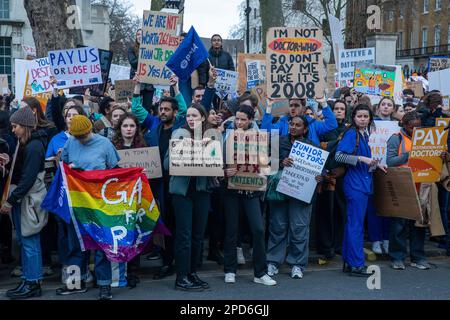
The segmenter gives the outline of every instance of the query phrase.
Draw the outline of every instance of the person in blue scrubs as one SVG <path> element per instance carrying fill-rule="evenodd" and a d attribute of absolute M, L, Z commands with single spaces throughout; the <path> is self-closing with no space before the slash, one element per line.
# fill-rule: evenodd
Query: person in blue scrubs
<path fill-rule="evenodd" d="M 344 261 L 344 271 L 356 276 L 370 276 L 365 265 L 363 248 L 364 240 L 364 222 L 370 195 L 373 193 L 373 178 L 372 173 L 373 169 L 379 168 L 385 171 L 385 166 L 381 165 L 377 160 L 372 158 L 371 151 L 368 143 L 370 129 L 373 125 L 374 121 L 373 113 L 367 105 L 359 104 L 353 110 L 351 120 L 351 126 L 348 128 L 338 146 L 335 158 L 337 162 L 348 165 L 344 180 L 344 191 L 347 202 L 347 219 L 345 227 L 342 254 Z"/>

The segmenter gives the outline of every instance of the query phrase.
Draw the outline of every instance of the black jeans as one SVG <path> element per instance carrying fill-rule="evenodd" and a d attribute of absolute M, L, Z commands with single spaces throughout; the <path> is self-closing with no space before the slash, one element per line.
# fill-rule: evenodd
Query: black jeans
<path fill-rule="evenodd" d="M 210 203 L 210 194 L 206 192 L 193 191 L 186 196 L 172 195 L 173 205 L 175 216 L 176 229 L 175 244 L 175 262 L 177 275 L 177 279 L 181 279 L 191 273 L 195 273 L 202 256 L 202 244 L 207 223 Z"/>
<path fill-rule="evenodd" d="M 225 233 L 224 256 L 224 273 L 236 273 L 237 269 L 237 253 L 236 251 L 239 225 L 239 206 L 242 205 L 250 227 L 252 235 L 253 249 L 253 255 L 254 273 L 255 277 L 261 277 L 267 272 L 263 218 L 261 212 L 260 202 L 259 197 L 249 198 L 235 194 L 228 194 L 224 197 L 225 211 Z"/>
<path fill-rule="evenodd" d="M 209 245 L 209 253 L 213 254 L 217 250 L 223 249 L 224 239 L 224 207 L 223 198 L 224 192 L 220 189 L 218 189 L 213 191 L 211 195 L 211 209 L 209 214 L 208 223 Z"/>

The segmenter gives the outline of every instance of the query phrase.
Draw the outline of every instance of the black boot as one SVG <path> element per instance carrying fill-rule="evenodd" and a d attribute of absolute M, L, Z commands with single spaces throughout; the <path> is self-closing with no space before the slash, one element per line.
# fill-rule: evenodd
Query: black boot
<path fill-rule="evenodd" d="M 351 269 L 349 273 L 350 276 L 367 277 L 371 276 L 372 274 L 373 273 L 369 273 L 366 266 L 362 266 L 364 267 L 351 267 Z"/>
<path fill-rule="evenodd" d="M 22 290 L 12 293 L 8 296 L 10 299 L 25 299 L 33 297 L 40 297 L 42 293 L 41 291 L 41 287 L 39 281 L 26 281 L 24 286 L 20 289 Z"/>
<path fill-rule="evenodd" d="M 163 265 L 155 275 L 154 273 L 153 279 L 156 280 L 162 279 L 172 275 L 175 273 L 172 265 Z"/>
<path fill-rule="evenodd" d="M 111 286 L 109 285 L 103 285 L 105 286 L 100 285 L 99 300 L 110 300 L 112 299 Z"/>
<path fill-rule="evenodd" d="M 196 285 L 200 285 L 201 287 L 205 289 L 209 289 L 210 288 L 209 284 L 205 281 L 201 280 L 196 273 L 191 273 L 193 274 L 188 275 L 188 279 Z"/>
<path fill-rule="evenodd" d="M 176 290 L 193 291 L 202 291 L 205 289 L 199 284 L 194 283 L 188 278 L 190 277 L 186 276 L 184 277 L 176 280 L 175 284 L 175 288 Z"/>
<path fill-rule="evenodd" d="M 10 295 L 15 293 L 21 291 L 24 286 L 25 286 L 26 282 L 27 281 L 23 280 L 19 283 L 20 284 L 13 289 L 9 289 L 11 290 L 6 291 L 6 296 L 9 297 Z"/>

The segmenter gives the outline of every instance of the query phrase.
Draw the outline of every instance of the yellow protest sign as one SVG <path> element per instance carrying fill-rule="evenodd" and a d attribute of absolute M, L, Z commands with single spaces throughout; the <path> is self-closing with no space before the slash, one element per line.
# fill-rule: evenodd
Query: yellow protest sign
<path fill-rule="evenodd" d="M 439 181 L 443 162 L 440 156 L 442 152 L 447 151 L 447 143 L 448 131 L 443 127 L 433 127 L 431 128 L 415 128 L 413 134 L 413 146 L 410 155 L 408 165 L 412 170 L 413 174 L 414 183 L 430 183 Z"/>

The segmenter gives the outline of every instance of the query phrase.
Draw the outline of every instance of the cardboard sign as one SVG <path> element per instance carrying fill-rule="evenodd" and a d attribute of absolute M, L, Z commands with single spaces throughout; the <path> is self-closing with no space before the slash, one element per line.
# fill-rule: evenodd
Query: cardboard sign
<path fill-rule="evenodd" d="M 277 187 L 277 191 L 307 203 L 311 203 L 312 198 L 315 192 L 317 184 L 315 177 L 321 175 L 325 164 L 329 154 L 329 152 L 323 150 L 301 142 L 295 141 L 290 153 L 289 157 L 294 160 L 294 165 L 290 167 L 285 167 Z"/>
<path fill-rule="evenodd" d="M 216 93 L 221 99 L 225 98 L 228 94 L 233 94 L 236 92 L 237 86 L 238 73 L 234 71 L 232 71 L 221 69 L 216 69 L 217 73 L 217 78 L 215 84 Z"/>
<path fill-rule="evenodd" d="M 2 91 L 3 93 L 5 89 L 9 90 L 8 79 L 8 75 L 4 74 L 1 74 L 0 77 L 0 87 Z"/>
<path fill-rule="evenodd" d="M 53 51 L 48 52 L 51 67 L 51 71 L 58 81 L 57 86 L 60 88 L 68 88 L 102 83 L 102 79 L 99 53 L 97 48 L 89 47 L 83 47 L 81 48 Z"/>
<path fill-rule="evenodd" d="M 325 73 L 323 63 L 323 39 L 322 30 L 315 28 L 270 28 L 267 34 L 267 96 L 271 99 L 312 98 L 319 97 L 323 97 L 325 86 Z"/>
<path fill-rule="evenodd" d="M 135 84 L 132 80 L 117 80 L 115 86 L 115 100 L 120 103 L 124 102 L 128 102 L 128 98 L 131 101 L 134 92 Z"/>
<path fill-rule="evenodd" d="M 367 63 L 371 64 L 375 63 L 375 48 L 371 47 L 372 48 L 347 49 L 348 50 L 343 49 L 343 48 L 339 50 L 339 81 L 354 80 L 354 73 L 355 67 L 357 63 Z"/>
<path fill-rule="evenodd" d="M 394 97 L 394 88 L 396 77 L 396 68 L 382 65 L 369 64 L 363 63 L 359 63 L 355 66 L 354 79 L 354 87 L 356 91 L 364 94 L 390 97 Z"/>
<path fill-rule="evenodd" d="M 430 128 L 415 128 L 413 134 L 413 146 L 409 158 L 408 166 L 412 169 L 414 180 L 415 183 L 430 182 L 435 182 L 439 181 L 443 162 L 440 156 L 442 152 L 447 151 L 447 144 L 448 130 L 444 130 L 444 127 L 434 127 Z"/>
<path fill-rule="evenodd" d="M 424 94 L 423 85 L 421 81 L 417 81 L 413 82 L 407 82 L 406 85 L 407 88 L 413 90 L 414 92 L 414 96 L 420 98 L 424 96 Z"/>
<path fill-rule="evenodd" d="M 112 84 L 116 84 L 115 83 L 116 80 L 126 80 L 130 79 L 130 76 L 131 68 L 114 64 L 111 64 L 110 72 L 109 73 L 109 77 L 111 80 Z"/>
<path fill-rule="evenodd" d="M 448 127 L 450 122 L 450 118 L 436 118 L 435 126 L 438 127 L 442 126 L 443 127 Z"/>
<path fill-rule="evenodd" d="M 429 60 L 428 68 L 428 72 L 433 72 L 442 70 L 450 68 L 450 56 L 442 56 L 440 57 L 430 57 Z"/>
<path fill-rule="evenodd" d="M 260 61 L 263 66 L 265 71 L 266 59 L 266 55 L 262 54 L 250 54 L 238 53 L 237 70 L 239 75 L 238 76 L 238 89 L 237 89 L 240 94 L 244 93 L 247 89 L 247 65 L 246 67 L 247 62 L 256 61 Z"/>
<path fill-rule="evenodd" d="M 177 48 L 180 42 L 177 32 L 180 21 L 180 15 L 176 14 L 151 11 L 144 11 L 142 33 L 142 39 L 139 51 L 138 74 L 141 78 L 141 83 L 148 83 L 158 85 L 169 85 L 169 79 L 173 73 L 165 65 Z"/>
<path fill-rule="evenodd" d="M 387 168 L 387 174 L 378 170 L 374 174 L 374 193 L 377 215 L 388 217 L 396 217 L 414 220 L 421 220 L 421 207 L 413 179 L 411 168 Z"/>
<path fill-rule="evenodd" d="M 372 158 L 381 159 L 382 164 L 386 165 L 387 153 L 387 142 L 392 135 L 398 133 L 400 130 L 400 128 L 397 121 L 375 121 L 375 132 L 372 132 L 369 138 L 369 145 L 371 149 Z"/>
<path fill-rule="evenodd" d="M 439 70 L 441 71 L 429 72 L 428 74 L 429 86 L 429 90 L 439 90 L 443 96 L 445 96 L 450 95 L 450 69 Z"/>
<path fill-rule="evenodd" d="M 196 140 L 188 138 L 183 139 L 171 139 L 170 142 L 169 149 L 170 175 L 177 176 L 204 176 L 219 177 L 224 176 L 223 167 L 223 159 L 221 142 L 215 140 L 211 140 L 206 143 L 202 140 Z"/>
<path fill-rule="evenodd" d="M 28 84 L 32 90 L 32 95 L 36 95 L 36 94 L 48 92 L 53 92 L 54 86 L 50 84 L 51 79 L 55 77 L 51 74 L 50 61 L 48 57 L 42 58 L 33 60 L 28 63 Z"/>
<path fill-rule="evenodd" d="M 162 172 L 161 161 L 158 147 L 151 147 L 147 148 L 141 148 L 122 150 L 118 150 L 119 155 L 121 160 L 120 160 L 118 165 L 123 168 L 140 167 L 144 167 L 144 172 L 149 179 L 159 178 L 162 177 Z"/>
<path fill-rule="evenodd" d="M 255 88 L 251 89 L 251 93 L 256 95 L 258 98 L 258 112 L 261 116 L 261 119 L 264 114 L 268 105 L 267 95 L 266 90 L 266 85 L 259 85 Z M 289 111 L 289 100 L 284 99 L 282 100 L 275 100 L 272 105 L 272 115 L 275 117 L 280 117 L 286 115 Z"/>
<path fill-rule="evenodd" d="M 83 95 L 87 89 L 90 89 L 90 96 L 103 96 L 106 90 L 107 84 L 108 79 L 113 57 L 113 52 L 105 50 L 99 49 L 100 60 L 102 83 L 100 84 L 85 86 L 73 88 L 70 89 L 70 94 L 74 94 Z"/>

